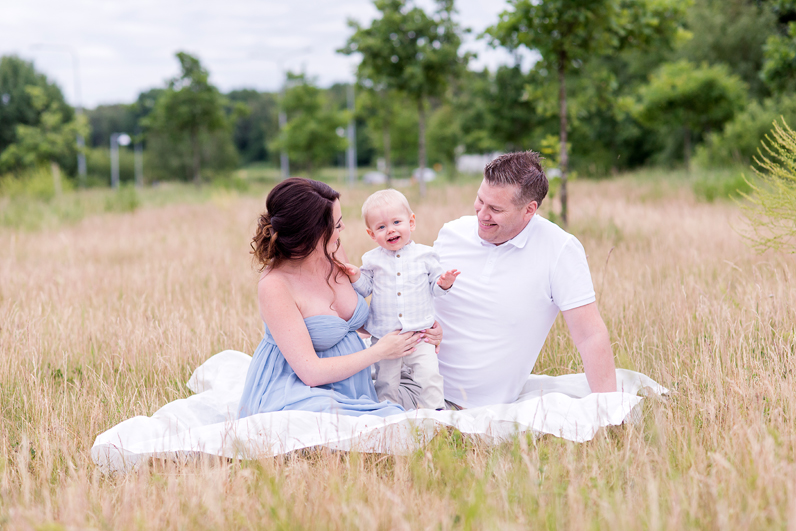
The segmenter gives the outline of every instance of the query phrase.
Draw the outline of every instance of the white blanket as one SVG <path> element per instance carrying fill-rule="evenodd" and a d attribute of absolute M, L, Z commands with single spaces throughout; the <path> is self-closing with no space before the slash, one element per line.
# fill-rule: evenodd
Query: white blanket
<path fill-rule="evenodd" d="M 507 440 L 519 433 L 549 434 L 578 442 L 591 440 L 599 428 L 632 420 L 642 399 L 638 394 L 667 394 L 667 390 L 643 374 L 623 369 L 617 369 L 618 392 L 591 395 L 584 373 L 556 377 L 531 375 L 518 402 L 480 407 L 459 411 L 416 410 L 384 418 L 371 415 L 357 417 L 300 411 L 264 413 L 237 420 L 236 412 L 251 357 L 241 352 L 228 350 L 215 355 L 196 369 L 187 385 L 196 395 L 167 404 L 150 417 L 138 416 L 120 423 L 97 437 L 91 451 L 92 458 L 104 472 L 127 471 L 150 457 L 183 460 L 203 454 L 241 459 L 277 455 L 304 448 L 322 446 L 332 449 L 379 453 L 406 454 L 425 444 L 441 426 L 452 426 L 464 433 L 492 442 Z"/>

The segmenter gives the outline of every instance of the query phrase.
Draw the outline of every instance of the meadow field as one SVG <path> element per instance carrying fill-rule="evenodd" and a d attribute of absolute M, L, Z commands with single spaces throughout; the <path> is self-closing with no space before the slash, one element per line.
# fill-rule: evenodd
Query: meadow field
<path fill-rule="evenodd" d="M 127 475 L 102 476 L 89 456 L 96 435 L 133 415 L 150 415 L 167 402 L 191 394 L 185 385 L 194 367 L 224 348 L 251 353 L 263 335 L 256 300 L 256 275 L 247 247 L 264 200 L 266 184 L 247 189 L 171 187 L 148 191 L 129 208 L 84 209 L 70 221 L 52 214 L 49 222 L 0 225 L 0 528 L 9 529 L 590 529 L 796 529 L 796 259 L 787 253 L 756 254 L 738 233 L 744 222 L 738 206 L 730 200 L 701 201 L 683 178 L 667 181 L 661 170 L 595 182 L 583 179 L 572 182 L 570 228 L 587 250 L 600 308 L 611 335 L 617 366 L 644 372 L 673 391 L 667 399 L 645 399 L 641 423 L 606 429 L 588 443 L 576 444 L 553 437 L 523 437 L 491 447 L 443 429 L 426 448 L 404 457 L 311 451 L 253 461 L 204 460 L 183 466 L 157 461 Z M 470 212 L 478 180 L 432 186 L 424 201 L 408 191 L 418 218 L 417 241 L 431 245 L 442 223 Z M 555 375 L 583 371 L 580 360 L 560 317 L 548 338 L 535 371 Z M 372 246 L 359 217 L 359 206 L 372 189 L 341 187 L 345 222 L 344 245 L 353 261 Z M 37 211 L 42 217 L 59 204 L 57 199 Z"/>

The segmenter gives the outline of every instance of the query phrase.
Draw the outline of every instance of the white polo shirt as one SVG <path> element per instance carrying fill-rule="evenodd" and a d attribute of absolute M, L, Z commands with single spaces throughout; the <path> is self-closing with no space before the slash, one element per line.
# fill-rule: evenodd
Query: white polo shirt
<path fill-rule="evenodd" d="M 444 380 L 445 398 L 462 406 L 469 407 L 514 402 L 531 372 L 558 313 L 594 302 L 595 294 L 584 249 L 577 239 L 546 219 L 535 215 L 522 232 L 504 244 L 495 246 L 478 237 L 476 216 L 466 216 L 445 224 L 434 245 L 444 271 L 455 268 L 461 271 L 453 289 L 446 297 L 434 299 L 435 314 L 444 334 L 439 355 L 439 368 Z"/>

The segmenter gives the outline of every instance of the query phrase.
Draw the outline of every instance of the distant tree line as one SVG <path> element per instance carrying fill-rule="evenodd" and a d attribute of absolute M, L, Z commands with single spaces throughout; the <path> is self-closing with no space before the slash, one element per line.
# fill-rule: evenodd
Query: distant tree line
<path fill-rule="evenodd" d="M 475 71 L 461 45 L 466 29 L 457 25 L 454 0 L 439 0 L 429 11 L 408 0 L 375 0 L 378 16 L 367 26 L 351 22 L 351 35 L 339 51 L 358 58 L 355 113 L 358 165 L 372 166 L 383 157 L 389 175 L 394 169 L 441 164 L 453 172 L 457 154 L 546 148 L 548 163 L 592 177 L 650 164 L 748 165 L 773 121 L 781 115 L 790 123 L 796 122 L 796 0 L 509 0 L 505 11 L 481 37 L 493 46 L 505 48 L 517 56 L 514 64 Z M 148 179 L 202 180 L 222 175 L 239 166 L 256 163 L 278 166 L 280 150 L 287 150 L 293 171 L 311 174 L 326 166 L 343 164 L 346 140 L 337 133 L 349 121 L 345 84 L 320 88 L 310 75 L 290 73 L 284 95 L 243 88 L 223 94 L 210 83 L 210 74 L 195 56 L 178 53 L 179 73 L 164 86 L 145 91 L 131 104 L 103 105 L 87 112 L 84 124 L 65 101 L 60 89 L 18 56 L 0 58 L 0 173 L 15 173 L 31 165 L 54 162 L 69 176 L 76 173 L 74 135 L 82 130 L 87 137 L 89 173 L 96 172 L 96 182 L 107 182 L 109 137 L 113 132 L 126 132 L 145 148 Z M 519 59 L 520 50 L 535 50 L 542 58 L 528 69 Z M 122 178 L 132 180 L 132 154 L 123 149 Z M 278 120 L 280 106 L 287 112 L 287 126 L 280 131 Z"/>

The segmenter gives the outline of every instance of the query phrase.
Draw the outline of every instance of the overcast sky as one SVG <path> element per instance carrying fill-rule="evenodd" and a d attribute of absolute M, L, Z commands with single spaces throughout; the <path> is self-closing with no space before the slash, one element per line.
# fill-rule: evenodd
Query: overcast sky
<path fill-rule="evenodd" d="M 285 68 L 305 71 L 323 86 L 352 80 L 357 59 L 335 53 L 351 33 L 346 23 L 350 17 L 366 24 L 377 15 L 371 0 L 223 0 L 0 0 L 0 55 L 15 54 L 34 62 L 37 68 L 60 85 L 70 103 L 77 104 L 71 57 L 63 51 L 65 45 L 76 52 L 79 64 L 80 96 L 84 107 L 91 108 L 101 104 L 132 102 L 142 90 L 161 86 L 179 70 L 174 53 L 181 50 L 197 55 L 211 74 L 211 81 L 223 91 L 239 88 L 278 90 L 281 78 L 278 62 L 282 60 Z M 505 51 L 491 49 L 475 36 L 497 20 L 497 15 L 507 8 L 504 0 L 457 0 L 461 26 L 474 29 L 464 47 L 479 54 L 471 67 L 478 68 L 513 62 Z M 433 6 L 431 0 L 418 0 L 425 7 Z"/>

